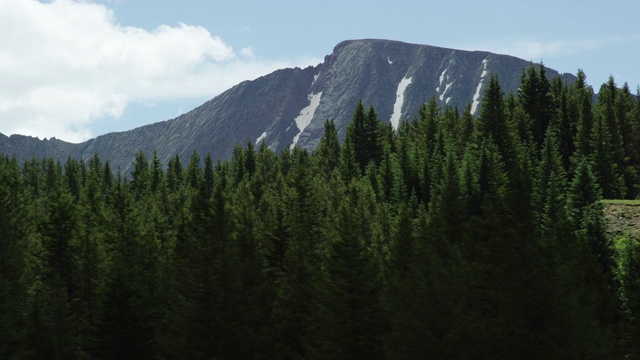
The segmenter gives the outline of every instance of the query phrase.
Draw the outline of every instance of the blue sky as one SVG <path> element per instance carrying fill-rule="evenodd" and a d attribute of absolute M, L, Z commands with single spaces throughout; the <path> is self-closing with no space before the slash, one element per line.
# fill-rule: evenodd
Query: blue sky
<path fill-rule="evenodd" d="M 405 0 L 383 1 L 296 1 L 114 0 L 79 1 L 69 0 L 38 1 L 34 0 L 1 0 L 0 6 L 0 72 L 5 80 L 0 83 L 0 132 L 7 134 L 18 133 L 41 137 L 55 137 L 76 142 L 109 132 L 126 130 L 149 123 L 171 119 L 191 109 L 241 81 L 252 79 L 283 67 L 317 65 L 342 39 L 379 38 L 469 50 L 484 50 L 539 61 L 558 71 L 576 73 L 579 68 L 585 69 L 588 83 L 596 89 L 612 75 L 620 86 L 627 81 L 634 93 L 640 82 L 640 29 L 637 25 L 640 1 L 433 1 Z"/>

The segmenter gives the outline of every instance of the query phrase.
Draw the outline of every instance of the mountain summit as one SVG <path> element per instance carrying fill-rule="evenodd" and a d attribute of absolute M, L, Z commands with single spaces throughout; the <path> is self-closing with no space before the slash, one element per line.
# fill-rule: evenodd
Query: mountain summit
<path fill-rule="evenodd" d="M 323 63 L 305 68 L 282 69 L 254 80 L 242 82 L 189 112 L 171 120 L 155 123 L 124 132 L 106 134 L 79 144 L 72 144 L 56 139 L 45 140 L 19 135 L 5 136 L 0 133 L 0 153 L 15 155 L 20 161 L 32 157 L 53 157 L 64 161 L 67 157 L 86 158 L 97 152 L 102 160 L 109 160 L 112 167 L 128 173 L 136 151 L 141 151 L 149 155 L 156 149 L 161 160 L 165 162 L 177 154 L 185 160 L 195 150 L 201 154 L 210 153 L 213 158 L 229 158 L 235 145 L 251 141 L 257 144 L 263 141 L 276 152 L 295 146 L 314 149 L 323 133 L 324 120 L 333 119 L 341 137 L 345 135 L 346 128 L 358 100 L 374 106 L 380 118 L 396 127 L 402 119 L 412 117 L 423 103 L 434 97 L 443 105 L 457 107 L 461 110 L 470 103 L 472 112 L 477 115 L 481 106 L 483 92 L 491 73 L 498 75 L 504 91 L 516 90 L 519 85 L 522 71 L 532 63 L 515 57 L 480 51 L 465 51 L 385 40 L 365 39 L 344 41 L 338 44 L 330 55 L 326 56 Z M 562 76 L 564 81 L 573 82 L 574 76 L 547 69 L 547 77 Z"/>

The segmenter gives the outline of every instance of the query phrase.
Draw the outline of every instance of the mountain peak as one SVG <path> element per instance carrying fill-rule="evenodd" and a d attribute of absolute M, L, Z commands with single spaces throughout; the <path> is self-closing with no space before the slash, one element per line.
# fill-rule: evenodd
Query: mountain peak
<path fill-rule="evenodd" d="M 462 108 L 470 104 L 477 115 L 481 105 L 483 91 L 491 73 L 498 74 L 505 92 L 517 89 L 523 68 L 530 66 L 530 62 L 510 56 L 481 51 L 466 51 L 380 39 L 356 39 L 339 42 L 321 64 L 304 68 L 282 69 L 251 81 L 244 81 L 189 112 L 169 121 L 163 121 L 124 132 L 107 134 L 80 144 L 70 144 L 59 141 L 46 141 L 0 136 L 0 148 L 2 152 L 15 155 L 21 160 L 34 156 L 49 156 L 64 160 L 69 156 L 76 158 L 87 158 L 97 152 L 102 159 L 111 161 L 111 167 L 128 173 L 136 151 L 143 151 L 149 155 L 156 149 L 161 160 L 166 161 L 177 154 L 186 159 L 195 150 L 202 154 L 209 153 L 215 158 L 229 158 L 235 145 L 260 140 L 277 152 L 295 146 L 314 149 L 323 133 L 325 120 L 334 119 L 340 137 L 344 135 L 357 100 L 374 106 L 380 118 L 396 127 L 402 119 L 412 117 L 423 103 L 434 97 L 441 105 Z M 547 74 L 550 78 L 560 75 L 555 71 L 547 68 Z M 574 79 L 571 75 L 564 75 L 563 80 L 570 82 Z"/>

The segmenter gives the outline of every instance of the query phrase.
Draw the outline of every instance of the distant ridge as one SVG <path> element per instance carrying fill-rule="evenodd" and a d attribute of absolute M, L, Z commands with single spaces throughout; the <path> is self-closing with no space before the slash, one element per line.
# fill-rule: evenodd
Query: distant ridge
<path fill-rule="evenodd" d="M 52 157 L 64 161 L 67 157 L 86 158 L 97 152 L 103 161 L 108 160 L 113 168 L 129 173 L 135 152 L 142 151 L 149 155 L 156 149 L 161 160 L 165 162 L 177 154 L 185 160 L 195 150 L 201 154 L 210 153 L 216 159 L 229 158 L 235 145 L 259 139 L 276 151 L 290 148 L 293 144 L 313 150 L 322 135 L 324 120 L 334 119 L 341 138 L 358 100 L 373 105 L 382 120 L 397 125 L 401 119 L 412 117 L 421 105 L 434 96 L 442 104 L 462 109 L 470 102 L 475 113 L 480 109 L 483 92 L 491 73 L 497 73 L 506 92 L 518 89 L 523 68 L 530 66 L 531 62 L 510 56 L 481 51 L 465 51 L 386 40 L 363 39 L 340 42 L 321 64 L 305 68 L 281 69 L 252 81 L 244 81 L 194 109 L 174 119 L 140 127 L 129 131 L 106 134 L 79 144 L 72 144 L 54 138 L 45 140 L 19 135 L 5 136 L 0 133 L 0 153 L 15 155 L 20 161 L 33 157 Z M 547 77 L 561 76 L 564 81 L 571 83 L 576 79 L 572 74 L 562 74 L 547 68 Z"/>

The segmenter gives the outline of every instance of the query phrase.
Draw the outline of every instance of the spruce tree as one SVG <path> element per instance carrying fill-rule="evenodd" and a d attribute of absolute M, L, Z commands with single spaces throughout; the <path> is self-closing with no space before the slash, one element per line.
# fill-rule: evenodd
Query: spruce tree
<path fill-rule="evenodd" d="M 640 240 L 636 236 L 628 235 L 619 238 L 616 242 L 616 278 L 620 285 L 618 292 L 621 303 L 621 309 L 623 317 L 622 326 L 622 345 L 624 348 L 624 356 L 631 358 L 635 358 L 640 356 L 640 344 L 636 341 L 640 335 L 640 320 L 637 315 L 640 311 Z"/>
<path fill-rule="evenodd" d="M 581 225 L 584 220 L 586 209 L 592 206 L 602 199 L 602 194 L 601 190 L 586 158 L 583 158 L 577 166 L 568 194 L 568 207 L 570 216 L 576 229 Z"/>
<path fill-rule="evenodd" d="M 576 103 L 578 111 L 579 118 L 577 122 L 576 136 L 575 140 L 576 148 L 576 152 L 574 156 L 574 163 L 578 164 L 582 158 L 591 155 L 590 142 L 594 118 L 593 120 L 592 89 L 585 84 L 586 77 L 583 71 L 579 70 L 577 75 L 578 79 L 570 90 L 571 94 L 571 99 Z"/>
<path fill-rule="evenodd" d="M 590 148 L 591 154 L 589 158 L 592 170 L 602 190 L 604 198 L 611 199 L 623 198 L 624 194 L 624 179 L 619 170 L 618 164 L 615 160 L 615 152 L 612 146 L 610 129 L 605 119 L 601 116 L 597 116 L 594 123 L 591 134 Z"/>
<path fill-rule="evenodd" d="M 180 352 L 196 358 L 233 358 L 234 352 L 228 347 L 233 343 L 225 329 L 231 325 L 229 318 L 230 309 L 226 307 L 229 303 L 228 299 L 233 293 L 233 289 L 228 287 L 235 279 L 230 267 L 235 260 L 229 246 L 233 229 L 220 183 L 216 185 L 212 199 L 208 194 L 204 184 L 200 184 L 190 206 L 189 216 L 184 222 L 179 232 L 177 245 L 179 290 L 181 301 L 178 305 L 177 329 L 183 338 L 185 347 Z"/>
<path fill-rule="evenodd" d="M 534 66 L 530 66 L 526 72 L 523 70 L 520 88 L 518 90 L 518 97 L 526 114 L 531 118 L 531 130 L 533 139 L 539 148 L 541 147 L 548 127 L 553 118 L 554 112 L 551 94 L 551 84 L 547 78 L 544 65 L 541 64 L 538 72 Z"/>
<path fill-rule="evenodd" d="M 506 116 L 504 106 L 504 94 L 501 88 L 499 80 L 496 75 L 492 75 L 483 97 L 483 101 L 477 125 L 476 141 L 479 146 L 490 138 L 496 144 L 498 152 L 509 169 L 509 163 L 513 157 L 513 148 L 511 138 L 511 134 L 509 134 Z"/>
<path fill-rule="evenodd" d="M 16 159 L 11 159 L 3 155 L 0 159 L 0 275 L 0 326 L 0 338 L 4 339 L 0 343 L 0 358 L 19 358 L 24 357 L 25 345 L 27 333 L 26 325 L 23 321 L 23 315 L 26 311 L 25 306 L 27 299 L 27 284 L 23 284 L 23 278 L 26 271 L 24 240 L 24 225 L 20 218 L 24 211 L 24 203 L 21 198 L 20 170 Z"/>
<path fill-rule="evenodd" d="M 326 120 L 324 126 L 324 133 L 316 149 L 313 154 L 321 173 L 328 175 L 339 166 L 341 147 L 338 137 L 337 129 L 333 120 Z"/>
<path fill-rule="evenodd" d="M 381 305 L 381 280 L 378 266 L 358 231 L 357 220 L 346 197 L 338 213 L 338 237 L 332 242 L 326 267 L 327 275 L 327 286 L 322 304 L 323 308 L 320 332 L 324 338 L 317 358 L 339 359 L 383 359 L 382 338 L 384 327 L 384 314 Z"/>
<path fill-rule="evenodd" d="M 567 185 L 566 176 L 559 151 L 558 141 L 555 134 L 554 128 L 550 127 L 547 131 L 541 154 L 541 158 L 537 168 L 534 180 L 533 205 L 537 220 L 540 233 L 543 238 L 553 237 L 557 233 L 556 228 L 565 219 L 561 218 L 567 214 L 562 213 L 566 203 L 565 194 Z"/>

